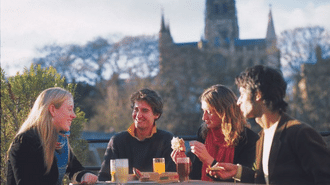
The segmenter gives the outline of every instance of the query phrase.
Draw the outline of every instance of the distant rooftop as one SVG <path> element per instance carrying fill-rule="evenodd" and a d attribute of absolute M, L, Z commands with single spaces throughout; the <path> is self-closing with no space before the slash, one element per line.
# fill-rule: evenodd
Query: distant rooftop
<path fill-rule="evenodd" d="M 235 46 L 241 46 L 239 47 L 246 46 L 263 45 L 267 44 L 265 39 L 246 39 L 244 40 L 236 39 L 234 40 Z M 182 47 L 188 46 L 192 47 L 196 47 L 198 46 L 198 42 L 187 42 L 185 43 L 176 43 L 177 46 Z M 202 42 L 206 43 L 209 41 L 204 41 Z M 229 41 L 226 40 L 228 44 Z"/>
<path fill-rule="evenodd" d="M 235 41 L 235 46 L 246 46 L 257 45 L 261 45 L 266 44 L 266 40 L 264 39 L 247 39 L 243 40 L 237 39 Z"/>

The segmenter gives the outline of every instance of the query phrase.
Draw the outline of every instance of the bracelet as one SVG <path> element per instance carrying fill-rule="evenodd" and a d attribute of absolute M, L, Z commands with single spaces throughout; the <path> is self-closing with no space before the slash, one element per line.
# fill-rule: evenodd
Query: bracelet
<path fill-rule="evenodd" d="M 241 181 L 242 171 L 242 165 L 238 164 L 237 165 L 237 171 L 235 176 L 231 178 L 235 179 L 234 180 L 234 182 L 239 181 L 240 182 Z"/>

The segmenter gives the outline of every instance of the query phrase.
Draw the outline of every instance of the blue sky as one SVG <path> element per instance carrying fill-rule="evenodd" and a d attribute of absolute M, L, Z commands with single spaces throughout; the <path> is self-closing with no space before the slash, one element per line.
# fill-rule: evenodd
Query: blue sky
<path fill-rule="evenodd" d="M 148 34 L 157 34 L 160 27 L 160 23 L 161 9 L 164 8 L 165 18 L 166 22 L 170 24 L 171 33 L 175 42 L 190 42 L 199 41 L 204 31 L 204 16 L 205 0 L 45 0 L 1 0 L 1 67 L 4 68 L 8 75 L 13 75 L 18 71 L 22 71 L 23 67 L 28 67 L 32 58 L 37 57 L 35 49 L 51 43 L 66 44 L 72 43 L 83 44 L 99 36 L 107 38 L 112 34 L 135 35 Z M 330 0 L 236 0 L 237 12 L 241 39 L 256 38 L 264 38 L 266 33 L 269 9 L 269 4 L 271 4 L 276 34 L 279 35 L 283 30 L 290 29 L 297 27 L 319 25 L 324 27 L 330 30 Z"/>

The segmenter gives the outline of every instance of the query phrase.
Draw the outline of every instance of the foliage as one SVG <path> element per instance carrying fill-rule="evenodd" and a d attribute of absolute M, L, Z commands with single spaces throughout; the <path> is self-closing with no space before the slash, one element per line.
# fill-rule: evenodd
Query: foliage
<path fill-rule="evenodd" d="M 117 132 L 124 130 L 126 130 L 133 121 L 131 115 L 131 105 L 130 98 L 131 94 L 143 88 L 151 88 L 150 79 L 146 78 L 142 78 L 136 77 L 125 81 L 119 78 L 118 75 L 114 75 L 109 81 L 103 83 L 107 85 L 96 84 L 101 92 L 102 90 L 103 97 L 97 100 L 94 107 L 97 113 L 91 118 L 86 128 L 90 130 L 110 132 L 114 131 Z"/>
<path fill-rule="evenodd" d="M 53 67 L 43 68 L 40 66 L 31 65 L 30 69 L 25 69 L 22 75 L 18 73 L 14 76 L 6 78 L 4 70 L 1 68 L 1 174 L 2 184 L 5 184 L 6 174 L 6 154 L 9 146 L 13 138 L 23 122 L 24 122 L 38 95 L 45 89 L 56 86 L 64 88 L 71 92 L 74 97 L 76 85 L 71 84 L 65 85 L 65 78 L 60 75 Z M 75 110 L 77 117 L 72 123 L 71 130 L 70 142 L 79 160 L 82 162 L 84 161 L 87 148 L 87 142 L 78 138 L 80 137 L 80 132 L 82 131 L 83 123 L 87 121 L 83 112 L 78 107 Z"/>

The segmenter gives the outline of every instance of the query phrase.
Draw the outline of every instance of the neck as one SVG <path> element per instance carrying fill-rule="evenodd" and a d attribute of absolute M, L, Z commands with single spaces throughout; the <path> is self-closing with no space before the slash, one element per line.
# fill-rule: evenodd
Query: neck
<path fill-rule="evenodd" d="M 266 111 L 259 117 L 258 117 L 255 119 L 258 124 L 264 129 L 270 128 L 273 125 L 278 121 L 279 121 L 279 120 L 281 116 L 279 112 L 272 112 L 267 109 L 267 111 Z"/>
<path fill-rule="evenodd" d="M 152 128 L 150 129 L 142 129 L 136 128 L 135 131 L 135 135 L 139 140 L 143 140 L 147 138 L 147 137 L 151 135 Z"/>

